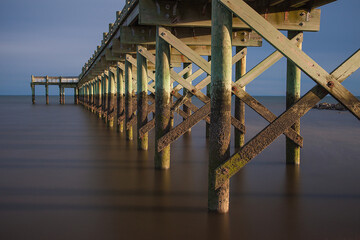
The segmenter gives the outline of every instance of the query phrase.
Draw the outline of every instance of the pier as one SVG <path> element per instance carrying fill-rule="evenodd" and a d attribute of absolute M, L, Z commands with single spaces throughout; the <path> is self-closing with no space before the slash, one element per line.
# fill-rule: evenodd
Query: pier
<path fill-rule="evenodd" d="M 109 30 L 103 34 L 103 40 L 83 67 L 79 77 L 32 77 L 31 87 L 35 104 L 35 85 L 59 85 L 60 93 L 60 103 L 64 103 L 63 94 L 65 87 L 75 88 L 75 101 L 105 121 L 110 128 L 116 128 L 118 132 L 124 132 L 128 141 L 136 141 L 139 151 L 147 151 L 149 141 L 155 141 L 154 168 L 165 171 L 171 167 L 170 151 L 172 143 L 185 134 L 191 134 L 191 128 L 201 121 L 206 121 L 209 146 L 208 191 L 208 210 L 224 214 L 229 211 L 229 184 L 231 178 L 281 135 L 286 135 L 286 164 L 300 165 L 300 149 L 303 145 L 303 139 L 300 133 L 300 119 L 322 99 L 329 94 L 333 97 L 358 119 L 360 119 L 360 101 L 341 84 L 347 78 L 360 67 L 360 51 L 358 50 L 332 72 L 327 72 L 302 50 L 303 32 L 317 32 L 320 28 L 321 12 L 318 8 L 335 0 L 291 0 L 245 1 L 241 0 L 179 1 L 128 0 L 122 11 L 116 12 L 116 21 L 109 24 Z M 287 60 L 286 97 L 286 111 L 277 116 L 246 91 L 245 87 L 284 56 Z M 270 123 L 254 137 L 245 143 L 246 126 L 245 119 L 245 104 Z M 263 40 L 274 46 L 274 52 L 250 70 L 246 69 L 247 48 L 262 46 Z M 305 94 L 300 94 L 301 71 L 314 80 L 315 86 Z M 230 139 L 232 133 L 235 137 L 236 154 L 230 155 Z M 178 115 L 184 120 L 174 127 L 174 115 Z M 198 107 L 192 102 L 192 98 L 196 98 L 202 102 L 202 106 Z M 148 133 L 154 129 L 156 138 L 150 139 Z M 231 98 L 235 94 L 235 103 L 232 107 Z M 194 84 L 203 74 L 207 75 Z M 133 138 L 136 127 L 137 139 Z M 288 32 L 286 37 L 280 30 Z M 235 64 L 235 73 L 231 72 Z M 233 108 L 236 114 L 230 113 Z M 230 132 L 233 125 L 234 133 Z"/>
<path fill-rule="evenodd" d="M 35 91 L 35 87 L 38 86 L 45 86 L 46 105 L 47 104 L 49 104 L 49 86 L 59 86 L 59 103 L 61 104 L 65 104 L 65 88 L 73 88 L 74 90 L 74 103 L 76 104 L 78 103 L 78 99 L 79 93 L 78 94 L 79 87 L 78 89 L 79 78 L 77 77 L 73 77 L 51 76 L 31 76 L 31 81 L 32 99 L 32 103 L 35 104 L 35 97 L 36 99 Z"/>

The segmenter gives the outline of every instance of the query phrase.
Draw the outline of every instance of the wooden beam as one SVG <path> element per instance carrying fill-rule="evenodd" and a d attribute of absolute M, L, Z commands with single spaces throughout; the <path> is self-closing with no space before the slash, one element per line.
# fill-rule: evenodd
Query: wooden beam
<path fill-rule="evenodd" d="M 360 120 L 360 101 L 345 88 L 312 59 L 288 40 L 286 37 L 267 21 L 263 18 L 254 10 L 243 1 L 241 0 L 220 0 L 226 7 L 232 11 L 265 39 L 298 67 L 312 79 L 319 84 L 331 94 L 336 99 L 346 107 L 354 116 Z"/>
<path fill-rule="evenodd" d="M 133 26 L 131 27 L 121 27 L 120 42 L 126 44 L 143 44 L 154 45 L 156 42 L 156 28 L 147 26 Z M 184 43 L 187 45 L 198 46 L 211 46 L 211 28 L 175 28 L 177 29 L 172 29 L 172 33 Z M 254 32 L 247 30 L 240 30 L 234 32 L 232 36 L 232 42 L 233 46 L 252 46 L 254 47 L 262 45 L 262 41 L 258 34 Z"/>
<path fill-rule="evenodd" d="M 216 169 L 216 188 L 221 187 L 229 178 L 235 174 L 250 161 L 255 157 L 274 141 L 279 136 L 292 126 L 295 122 L 307 113 L 318 102 L 325 97 L 328 93 L 324 88 L 319 85 L 316 85 L 302 97 L 298 101 L 252 139 L 246 143 L 244 147 L 238 152 L 233 155 L 223 164 Z M 332 72 L 331 76 L 341 83 L 349 76 L 360 67 L 360 50 L 359 50 Z"/>
<path fill-rule="evenodd" d="M 205 1 L 182 1 L 179 5 L 177 1 L 165 1 L 139 0 L 139 25 L 157 25 L 173 27 L 211 27 L 211 4 L 209 4 Z M 319 31 L 320 27 L 320 9 L 312 9 L 309 13 L 304 10 L 299 10 L 287 11 L 291 9 L 283 10 L 284 11 L 279 10 L 272 12 L 271 10 L 267 13 L 263 13 L 263 16 L 275 27 L 280 30 L 314 31 Z M 249 26 L 234 16 L 232 25 L 234 29 L 246 29 L 250 27 Z M 310 14 L 308 18 L 306 14 Z"/>

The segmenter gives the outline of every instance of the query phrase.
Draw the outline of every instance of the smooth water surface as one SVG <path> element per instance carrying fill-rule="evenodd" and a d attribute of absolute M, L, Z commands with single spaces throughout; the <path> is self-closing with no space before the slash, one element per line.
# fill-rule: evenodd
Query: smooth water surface
<path fill-rule="evenodd" d="M 205 138 L 205 123 L 201 122 L 192 129 L 191 135 L 185 135 L 172 144 L 171 171 L 157 171 L 153 169 L 154 133 L 149 134 L 150 148 L 148 152 L 137 151 L 136 141 L 125 141 L 125 135 L 107 128 L 105 123 L 79 105 L 73 105 L 73 98 L 68 96 L 66 105 L 59 105 L 57 97 L 52 97 L 50 106 L 45 106 L 43 97 L 37 97 L 37 105 L 31 105 L 31 97 L 0 97 L 0 239 L 8 240 L 27 239 L 41 240 L 74 239 L 269 239 L 360 239 L 360 123 L 351 113 L 312 109 L 302 120 L 301 134 L 304 138 L 304 147 L 301 152 L 301 167 L 285 166 L 285 139 L 283 135 L 231 179 L 230 213 L 223 215 L 207 213 L 207 142 Z M 268 124 L 251 110 L 247 109 L 246 115 L 247 141 Z M 284 109 L 284 97 L 258 97 L 261 102 L 279 115 Z M 181 117 L 174 117 L 178 122 Z"/>

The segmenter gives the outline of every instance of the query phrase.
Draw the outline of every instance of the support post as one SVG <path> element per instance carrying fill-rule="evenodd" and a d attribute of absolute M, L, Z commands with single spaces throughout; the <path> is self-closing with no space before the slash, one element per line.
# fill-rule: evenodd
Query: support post
<path fill-rule="evenodd" d="M 235 118 L 239 120 L 241 124 L 245 125 L 245 103 L 240 100 L 241 99 L 236 96 L 235 97 Z M 235 79 L 237 80 L 246 73 L 246 54 L 243 58 L 236 63 L 235 75 Z M 245 134 L 239 130 L 235 128 L 234 131 L 235 148 L 238 149 L 242 147 L 245 143 Z M 243 47 L 236 47 L 236 53 L 240 52 L 245 48 Z M 245 90 L 245 86 L 241 89 Z"/>
<path fill-rule="evenodd" d="M 212 27 L 211 31 L 212 35 L 211 50 L 212 56 L 211 73 L 211 98 L 210 131 L 209 163 L 208 192 L 208 209 L 215 212 L 222 213 L 228 212 L 229 206 L 229 180 L 224 183 L 220 188 L 215 189 L 215 169 L 221 165 L 226 160 L 230 157 L 231 114 L 231 93 L 232 71 L 232 13 L 217 0 L 212 0 Z"/>
<path fill-rule="evenodd" d="M 206 88 L 206 95 L 207 97 L 211 98 L 211 83 L 209 83 Z M 209 138 L 210 134 L 210 124 L 206 122 L 206 138 Z M 212 61 L 211 60 L 211 56 L 208 56 L 208 62 Z M 208 73 L 207 75 L 209 75 Z"/>
<path fill-rule="evenodd" d="M 183 105 L 183 111 L 187 114 L 188 118 L 191 114 L 191 111 L 189 107 L 185 105 Z M 186 79 L 191 76 L 192 72 L 192 70 L 190 70 L 185 74 L 183 75 L 184 79 Z M 185 68 L 192 65 L 190 64 L 192 63 L 184 63 L 183 66 L 183 68 Z M 185 88 L 183 88 L 183 95 L 185 96 L 187 94 L 188 90 Z M 187 134 L 190 134 L 191 132 L 191 127 L 187 132 Z M 191 99 L 187 100 L 190 102 L 191 102 Z M 182 119 L 185 120 L 185 118 Z"/>
<path fill-rule="evenodd" d="M 286 109 L 289 109 L 300 97 L 301 70 L 291 61 L 287 59 L 287 73 L 286 96 Z M 286 137 L 286 164 L 300 164 L 300 147 L 296 145 L 293 141 Z M 292 127 L 300 135 L 300 118 Z M 288 31 L 288 38 L 290 39 L 297 35 L 300 31 Z M 297 47 L 302 50 L 302 42 L 298 42 Z"/>
<path fill-rule="evenodd" d="M 65 104 L 65 87 L 62 87 L 62 104 Z"/>
<path fill-rule="evenodd" d="M 63 86 L 59 85 L 59 103 L 62 104 L 62 87 Z"/>
<path fill-rule="evenodd" d="M 102 101 L 102 80 L 103 80 L 101 76 L 98 79 L 98 98 L 97 113 L 99 118 L 101 118 Z"/>
<path fill-rule="evenodd" d="M 108 99 L 109 93 L 109 82 L 110 74 L 109 71 L 107 75 L 105 71 L 104 80 L 105 78 L 104 87 L 104 94 L 105 92 L 104 99 L 104 119 L 105 123 L 107 123 L 108 115 L 109 103 Z"/>
<path fill-rule="evenodd" d="M 143 150 L 148 150 L 148 133 L 146 133 L 140 137 L 139 131 L 148 121 L 148 106 L 148 102 L 147 98 L 148 92 L 147 87 L 148 83 L 147 66 L 147 62 L 146 58 L 141 55 L 138 49 L 137 56 L 137 127 L 138 149 Z"/>
<path fill-rule="evenodd" d="M 49 99 L 48 84 L 48 76 L 46 76 L 45 92 L 46 102 L 47 106 L 49 103 Z"/>
<path fill-rule="evenodd" d="M 108 118 L 107 125 L 111 128 L 115 127 L 114 126 L 114 111 L 116 99 L 115 85 L 115 81 L 116 75 L 115 77 L 116 71 L 116 69 L 112 68 L 109 68 L 109 74 L 108 93 L 108 113 L 107 111 Z"/>
<path fill-rule="evenodd" d="M 35 85 L 33 84 L 31 84 L 32 96 L 32 104 L 35 104 Z"/>
<path fill-rule="evenodd" d="M 102 98 L 101 113 L 101 118 L 105 117 L 103 115 L 103 114 L 105 111 L 106 104 L 105 97 L 106 96 L 105 93 L 105 87 L 106 77 L 104 72 L 102 75 Z"/>
<path fill-rule="evenodd" d="M 171 90 L 170 86 L 171 81 L 170 76 L 170 45 L 164 40 L 159 36 L 159 29 L 157 26 L 156 45 L 156 59 L 155 86 L 155 93 L 156 91 L 155 100 L 155 148 L 157 150 L 158 140 L 165 134 L 170 131 L 171 124 L 170 107 L 170 96 Z M 160 169 L 166 169 L 170 168 L 170 145 L 159 152 L 155 150 L 155 168 Z"/>
<path fill-rule="evenodd" d="M 125 108 L 124 104 L 125 96 L 125 84 L 124 79 L 123 72 L 118 66 L 117 68 L 117 131 L 119 132 L 123 132 L 124 130 L 124 122 L 122 119 L 119 123 L 120 116 L 121 118 L 125 113 Z"/>
<path fill-rule="evenodd" d="M 125 127 L 129 121 L 130 121 L 133 114 L 133 109 L 132 104 L 133 106 L 132 100 L 133 96 L 132 71 L 132 66 L 130 62 L 126 60 L 125 63 L 125 115 L 126 113 L 125 122 Z M 126 126 L 126 139 L 129 140 L 133 140 L 133 128 L 132 126 L 128 126 L 127 128 Z"/>
<path fill-rule="evenodd" d="M 76 106 L 79 102 L 79 92 L 78 87 L 75 87 L 74 90 L 74 104 L 76 104 Z"/>

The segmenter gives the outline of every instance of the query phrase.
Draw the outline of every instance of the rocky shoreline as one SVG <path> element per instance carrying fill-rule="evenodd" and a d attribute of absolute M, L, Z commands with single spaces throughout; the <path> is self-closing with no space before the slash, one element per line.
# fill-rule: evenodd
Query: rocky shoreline
<path fill-rule="evenodd" d="M 320 103 L 313 107 L 315 109 L 325 110 L 329 110 L 346 111 L 347 110 L 343 105 L 339 103 L 335 104 L 332 104 L 324 102 L 325 103 Z"/>

